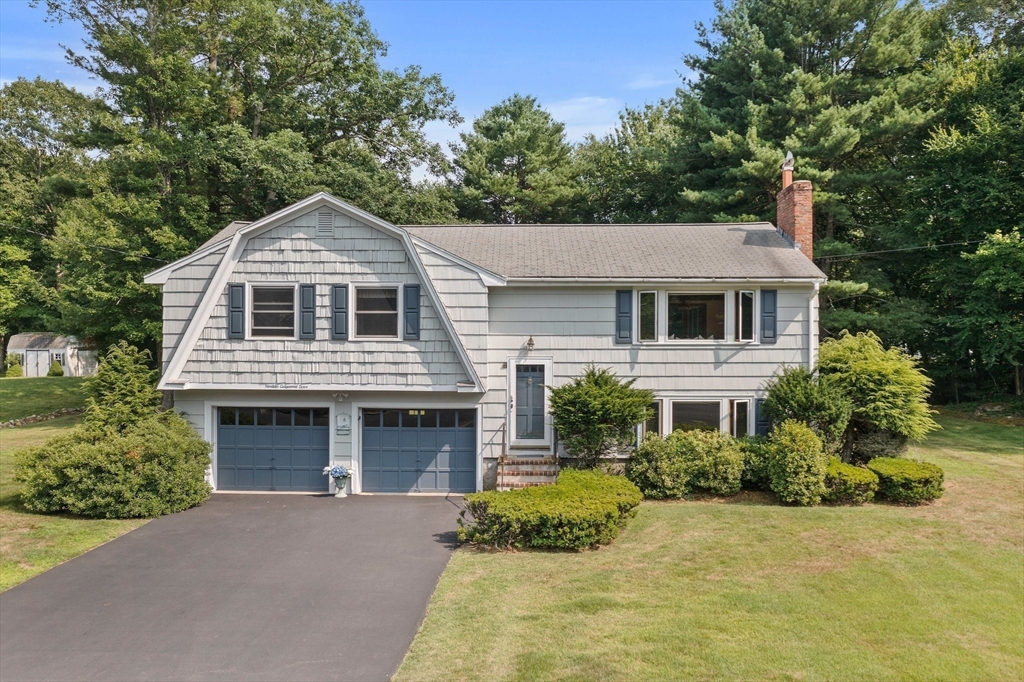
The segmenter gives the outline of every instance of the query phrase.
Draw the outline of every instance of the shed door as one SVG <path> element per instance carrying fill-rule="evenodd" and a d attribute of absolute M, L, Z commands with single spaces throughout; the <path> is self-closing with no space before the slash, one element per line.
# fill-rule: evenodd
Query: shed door
<path fill-rule="evenodd" d="M 329 410 L 325 408 L 243 408 L 221 407 L 219 411 L 216 461 L 217 469 L 217 489 L 223 490 L 328 492 L 329 487 L 328 477 L 322 474 L 329 461 Z"/>
<path fill-rule="evenodd" d="M 366 492 L 472 492 L 476 490 L 476 410 L 396 409 L 363 409 L 362 414 L 362 489 Z"/>

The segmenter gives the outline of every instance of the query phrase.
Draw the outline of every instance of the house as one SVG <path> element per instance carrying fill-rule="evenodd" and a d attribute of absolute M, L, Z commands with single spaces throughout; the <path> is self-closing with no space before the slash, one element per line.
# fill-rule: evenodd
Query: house
<path fill-rule="evenodd" d="M 97 354 L 95 350 L 82 349 L 75 337 L 44 333 L 20 333 L 12 336 L 8 342 L 7 355 L 18 355 L 22 366 L 24 377 L 46 377 L 52 363 L 57 362 L 62 366 L 65 376 L 83 377 L 95 374 L 97 366 Z"/>
<path fill-rule="evenodd" d="M 252 223 L 232 223 L 190 255 L 149 274 L 145 281 L 162 286 L 164 363 L 159 388 L 173 392 L 175 406 L 214 447 L 210 483 L 218 490 L 329 491 L 321 469 L 329 463 L 354 464 L 353 492 L 466 492 L 550 480 L 559 446 L 548 413 L 545 386 L 559 385 L 593 362 L 656 392 L 656 416 L 641 429 L 665 433 L 686 425 L 704 425 L 741 435 L 766 429 L 757 409 L 767 381 L 784 365 L 814 366 L 817 347 L 817 291 L 825 276 L 812 262 L 810 182 L 793 182 L 790 163 L 779 198 L 779 229 L 768 223 L 676 225 L 490 225 L 396 226 L 322 192 Z"/>

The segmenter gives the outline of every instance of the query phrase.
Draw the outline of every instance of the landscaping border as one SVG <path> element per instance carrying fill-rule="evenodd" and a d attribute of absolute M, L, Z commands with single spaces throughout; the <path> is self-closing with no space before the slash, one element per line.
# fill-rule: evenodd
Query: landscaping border
<path fill-rule="evenodd" d="M 54 412 L 38 415 L 33 415 L 0 423 L 0 429 L 9 428 L 13 428 L 50 420 L 65 416 L 83 413 L 86 409 L 84 406 L 79 408 L 63 408 Z"/>

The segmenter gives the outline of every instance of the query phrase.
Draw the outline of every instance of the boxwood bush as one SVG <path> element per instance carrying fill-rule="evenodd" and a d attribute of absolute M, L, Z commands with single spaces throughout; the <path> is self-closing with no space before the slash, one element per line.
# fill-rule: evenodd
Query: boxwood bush
<path fill-rule="evenodd" d="M 769 466 L 771 488 L 783 502 L 806 506 L 818 505 L 825 493 L 825 479 L 827 464 L 821 441 L 811 428 L 802 422 L 794 420 L 787 420 L 772 430 L 770 437 L 771 444 Z"/>
<path fill-rule="evenodd" d="M 689 480 L 686 463 L 682 458 L 677 456 L 673 445 L 666 439 L 650 433 L 631 455 L 625 467 L 625 476 L 640 489 L 645 497 L 652 499 L 681 498 L 687 493 Z"/>
<path fill-rule="evenodd" d="M 929 463 L 906 459 L 879 457 L 870 461 L 866 466 L 879 477 L 879 494 L 892 501 L 907 504 L 919 504 L 937 499 L 943 494 L 944 472 L 939 466 Z"/>
<path fill-rule="evenodd" d="M 468 523 L 459 518 L 458 537 L 462 541 L 503 548 L 540 548 L 581 549 L 610 542 L 629 518 L 633 516 L 642 498 L 640 490 L 625 478 L 600 472 L 568 469 L 561 471 L 555 485 L 538 486 L 504 492 L 489 491 L 467 495 L 465 499 L 466 511 L 472 517 Z"/>
<path fill-rule="evenodd" d="M 769 441 L 764 436 L 753 436 L 739 439 L 737 443 L 743 456 L 743 470 L 741 478 L 742 487 L 749 490 L 760 490 L 765 491 L 770 490 L 770 476 L 769 463 L 771 448 Z"/>
<path fill-rule="evenodd" d="M 825 485 L 826 491 L 822 499 L 832 504 L 861 505 L 871 500 L 878 489 L 879 483 L 878 476 L 869 469 L 844 463 L 836 457 L 832 457 L 829 461 L 825 477 Z"/>
<path fill-rule="evenodd" d="M 743 468 L 743 455 L 735 439 L 729 435 L 716 430 L 688 430 L 674 432 L 668 436 L 669 445 L 684 462 L 688 479 L 688 486 L 691 490 L 721 495 L 734 495 L 740 491 Z"/>
<path fill-rule="evenodd" d="M 210 447 L 179 414 L 166 412 L 145 419 L 119 433 L 106 432 L 83 425 L 68 434 L 52 438 L 42 446 L 21 453 L 16 464 L 16 479 L 22 483 L 22 502 L 27 509 L 38 512 L 59 512 L 91 517 L 108 518 L 152 517 L 177 512 L 201 503 L 209 497 L 210 489 L 205 480 L 205 472 L 210 463 Z"/>

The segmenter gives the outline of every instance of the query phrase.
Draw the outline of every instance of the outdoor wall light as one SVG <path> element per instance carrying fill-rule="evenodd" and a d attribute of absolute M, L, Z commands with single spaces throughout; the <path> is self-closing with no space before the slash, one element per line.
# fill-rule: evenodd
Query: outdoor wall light
<path fill-rule="evenodd" d="M 535 347 L 535 342 L 531 334 L 526 344 L 526 347 L 528 351 L 533 351 Z"/>

